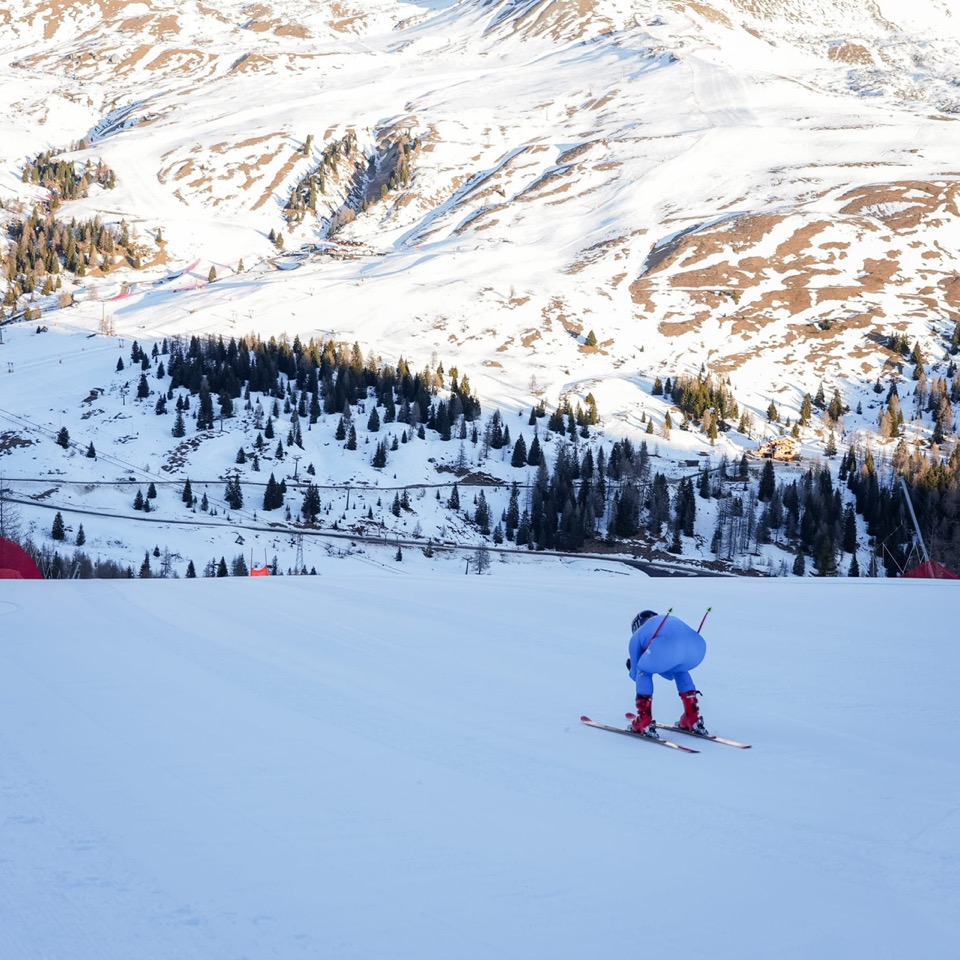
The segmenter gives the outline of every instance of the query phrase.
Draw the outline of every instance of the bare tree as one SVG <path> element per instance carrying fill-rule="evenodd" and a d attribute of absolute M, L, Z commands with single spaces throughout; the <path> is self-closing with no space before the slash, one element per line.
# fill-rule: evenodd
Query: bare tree
<path fill-rule="evenodd" d="M 481 542 L 478 546 L 474 555 L 473 560 L 475 570 L 478 575 L 482 574 L 489 569 L 491 562 L 489 549 L 485 542 Z"/>
<path fill-rule="evenodd" d="M 9 491 L 4 485 L 3 478 L 0 476 L 0 536 L 19 543 L 22 535 L 22 523 L 19 511 L 13 502 L 7 499 Z"/>

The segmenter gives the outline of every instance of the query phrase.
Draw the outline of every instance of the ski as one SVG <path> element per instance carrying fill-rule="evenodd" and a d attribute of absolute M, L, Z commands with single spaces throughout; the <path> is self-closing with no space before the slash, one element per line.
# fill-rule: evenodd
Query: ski
<path fill-rule="evenodd" d="M 650 736 L 628 729 L 599 723 L 586 716 L 581 716 L 581 721 L 585 724 L 594 728 L 608 731 L 628 736 L 637 739 L 642 740 L 687 753 L 699 753 L 699 751 L 672 741 Z"/>
<path fill-rule="evenodd" d="M 753 745 L 709 734 L 704 734 L 691 730 L 687 730 L 676 725 L 666 724 L 655 722 L 657 728 L 671 731 L 723 744 L 742 749 L 749 749 Z"/>

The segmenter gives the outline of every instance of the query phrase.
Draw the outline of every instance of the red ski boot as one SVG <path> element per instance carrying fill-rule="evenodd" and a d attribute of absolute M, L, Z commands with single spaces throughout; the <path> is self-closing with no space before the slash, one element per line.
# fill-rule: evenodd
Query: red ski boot
<path fill-rule="evenodd" d="M 679 694 L 683 703 L 684 713 L 676 725 L 682 729 L 688 730 L 707 735 L 707 731 L 700 716 L 697 698 L 700 691 L 694 690 Z"/>
<path fill-rule="evenodd" d="M 643 734 L 649 736 L 657 736 L 652 714 L 652 695 L 637 695 L 635 700 L 637 713 L 631 721 L 631 728 L 634 732 Z"/>

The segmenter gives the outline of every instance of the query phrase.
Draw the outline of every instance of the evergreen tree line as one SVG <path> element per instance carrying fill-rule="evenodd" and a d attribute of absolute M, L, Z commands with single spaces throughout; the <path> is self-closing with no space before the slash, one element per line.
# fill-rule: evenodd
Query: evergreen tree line
<path fill-rule="evenodd" d="M 186 388 L 191 395 L 199 395 L 204 386 L 212 395 L 236 400 L 255 391 L 280 400 L 295 398 L 299 415 L 315 423 L 322 412 L 329 414 L 345 413 L 372 394 L 386 411 L 385 422 L 397 418 L 397 407 L 405 404 L 412 408 L 408 422 L 427 422 L 434 396 L 447 385 L 442 362 L 437 368 L 414 372 L 402 357 L 396 366 L 379 363 L 372 358 L 364 359 L 357 343 L 350 347 L 330 341 L 322 343 L 312 340 L 304 344 L 296 337 L 292 344 L 253 337 L 224 342 L 222 337 L 193 337 L 186 341 L 180 338 L 165 341 L 160 353 L 170 355 L 164 369 L 169 376 L 168 400 L 178 388 Z M 459 378 L 455 367 L 450 372 L 449 393 L 455 417 L 463 416 L 469 422 L 480 416 L 480 403 L 471 393 L 468 377 Z M 143 354 L 135 344 L 135 361 L 143 363 Z"/>
<path fill-rule="evenodd" d="M 90 160 L 80 169 L 74 161 L 59 158 L 54 151 L 45 151 L 24 165 L 22 180 L 45 188 L 52 194 L 49 202 L 36 205 L 28 217 L 14 220 L 8 226 L 9 246 L 3 258 L 4 276 L 7 282 L 5 300 L 6 306 L 13 306 L 22 295 L 40 291 L 45 295 L 59 288 L 61 270 L 81 277 L 91 268 L 111 269 L 117 256 L 124 256 L 132 266 L 140 266 L 140 256 L 136 245 L 132 243 L 125 222 L 117 229 L 107 227 L 97 218 L 78 222 L 74 218 L 68 223 L 56 220 L 55 213 L 62 202 L 86 197 L 93 183 L 111 190 L 116 184 L 116 175 L 102 160 L 95 164 Z"/>
<path fill-rule="evenodd" d="M 116 227 L 106 225 L 97 217 L 81 221 L 74 219 L 68 222 L 58 220 L 50 210 L 44 211 L 38 207 L 24 220 L 15 220 L 8 226 L 9 246 L 3 257 L 3 272 L 7 284 L 5 302 L 9 306 L 15 305 L 18 297 L 36 291 L 48 294 L 58 288 L 59 274 L 63 271 L 84 277 L 88 269 L 96 268 L 106 271 L 112 268 L 118 258 L 123 257 L 130 266 L 139 267 L 141 263 L 139 247 L 132 239 L 125 222 Z"/>
<path fill-rule="evenodd" d="M 602 447 L 595 453 L 589 445 L 582 450 L 578 442 L 568 442 L 563 431 L 551 470 L 536 433 L 524 465 L 537 467 L 532 482 L 522 486 L 518 481 L 511 484 L 508 506 L 494 527 L 489 506 L 482 490 L 468 514 L 482 534 L 492 534 L 495 544 L 506 540 L 533 550 L 581 551 L 588 543 L 608 535 L 616 539 L 637 537 L 645 521 L 652 536 L 659 536 L 670 521 L 670 500 L 665 476 L 651 473 L 649 455 L 645 441 L 636 448 L 629 440 L 615 441 L 608 456 Z M 696 505 L 688 511 L 681 508 L 680 528 L 692 531 Z M 525 440 L 521 434 L 514 447 L 512 466 L 521 466 Z M 460 489 L 455 484 L 446 506 L 460 510 Z M 564 418 L 554 421 L 565 431 Z"/>
<path fill-rule="evenodd" d="M 669 377 L 660 390 L 663 394 L 668 395 L 682 412 L 691 419 L 698 422 L 702 421 L 707 410 L 714 411 L 714 419 L 722 423 L 734 420 L 739 417 L 739 407 L 727 385 L 716 382 L 712 375 L 702 373 L 695 378 L 688 375 L 677 376 L 671 381 Z M 654 383 L 653 394 L 658 394 L 659 377 Z"/>
<path fill-rule="evenodd" d="M 350 131 L 343 137 L 329 144 L 325 147 L 317 164 L 294 185 L 285 210 L 285 215 L 289 222 L 296 224 L 303 220 L 307 212 L 316 213 L 318 196 L 326 192 L 329 179 L 336 176 L 340 165 L 345 162 L 349 162 L 352 169 L 358 166 L 357 154 L 358 148 L 355 132 Z M 302 151 L 305 155 L 309 155 L 314 140 L 311 135 L 306 138 Z"/>
<path fill-rule="evenodd" d="M 182 562 L 182 557 L 156 547 L 151 551 L 145 551 L 144 558 L 136 572 L 133 566 L 119 563 L 112 560 L 93 559 L 84 551 L 78 548 L 69 555 L 47 545 L 38 548 L 30 539 L 23 544 L 24 549 L 37 565 L 46 580 L 75 579 L 146 579 L 151 578 L 178 579 L 181 575 L 174 565 Z M 204 566 L 200 575 L 206 578 L 249 576 L 249 568 L 245 557 L 241 554 L 236 554 L 229 563 L 224 557 L 209 560 Z M 183 575 L 187 579 L 199 577 L 194 562 L 188 559 Z M 275 557 L 269 571 L 273 575 L 282 575 Z M 301 574 L 316 574 L 316 568 L 301 570 Z"/>
<path fill-rule="evenodd" d="M 868 533 L 882 546 L 883 561 L 889 575 L 897 575 L 917 559 L 913 523 L 906 506 L 900 478 L 905 479 L 923 540 L 931 556 L 955 572 L 960 572 L 960 446 L 955 446 L 948 459 L 942 460 L 936 445 L 925 455 L 900 439 L 889 464 L 878 465 L 871 453 L 859 457 L 852 448 L 843 459 L 840 474 L 855 498 L 856 510 L 866 520 Z"/>
<path fill-rule="evenodd" d="M 38 185 L 50 191 L 54 198 L 51 205 L 55 208 L 59 200 L 70 200 L 87 197 L 90 185 L 97 184 L 106 189 L 113 189 L 116 185 L 116 173 L 100 160 L 95 164 L 89 159 L 81 169 L 73 160 L 63 160 L 53 150 L 44 152 L 25 164 L 22 174 L 22 182 Z"/>

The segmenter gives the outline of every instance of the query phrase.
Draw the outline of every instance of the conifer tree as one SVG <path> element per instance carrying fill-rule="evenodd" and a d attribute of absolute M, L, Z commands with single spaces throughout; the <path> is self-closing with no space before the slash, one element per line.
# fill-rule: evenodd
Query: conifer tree
<path fill-rule="evenodd" d="M 504 520 L 506 531 L 506 536 L 508 540 L 514 540 L 519 523 L 520 516 L 519 505 L 519 486 L 515 481 L 511 486 L 510 496 Z"/>
<path fill-rule="evenodd" d="M 283 506 L 284 500 L 284 494 L 276 480 L 274 474 L 271 473 L 268 481 L 263 500 L 263 509 L 266 511 L 277 509 Z"/>
<path fill-rule="evenodd" d="M 514 467 L 522 467 L 526 465 L 527 459 L 527 450 L 525 441 L 522 433 L 518 438 L 514 446 L 513 453 L 510 464 Z"/>
<path fill-rule="evenodd" d="M 483 490 L 481 490 L 477 499 L 477 504 L 475 512 L 474 519 L 482 534 L 487 535 L 490 531 L 490 518 L 489 507 Z"/>
<path fill-rule="evenodd" d="M 235 474 L 227 480 L 224 497 L 224 499 L 232 509 L 238 510 L 242 508 L 244 501 L 239 475 Z"/>
<path fill-rule="evenodd" d="M 527 457 L 527 465 L 536 467 L 540 465 L 542 454 L 540 443 L 537 435 L 535 434 L 530 446 Z"/>
<path fill-rule="evenodd" d="M 308 523 L 314 523 L 322 508 L 319 491 L 317 485 L 310 483 L 306 491 L 301 511 L 303 516 Z"/>
<path fill-rule="evenodd" d="M 836 557 L 833 539 L 829 534 L 823 533 L 819 538 L 815 548 L 815 555 L 814 562 L 819 577 L 837 576 L 837 571 Z"/>
<path fill-rule="evenodd" d="M 776 481 L 772 459 L 766 459 L 763 466 L 759 483 L 758 498 L 761 502 L 767 502 L 772 499 L 776 489 Z"/>
<path fill-rule="evenodd" d="M 52 526 L 51 533 L 51 538 L 58 541 L 64 541 L 66 534 L 65 527 L 65 523 L 61 513 L 58 511 L 55 515 Z"/>

